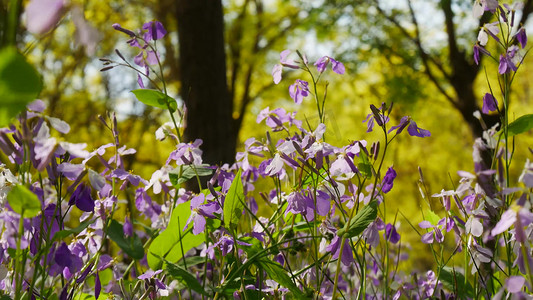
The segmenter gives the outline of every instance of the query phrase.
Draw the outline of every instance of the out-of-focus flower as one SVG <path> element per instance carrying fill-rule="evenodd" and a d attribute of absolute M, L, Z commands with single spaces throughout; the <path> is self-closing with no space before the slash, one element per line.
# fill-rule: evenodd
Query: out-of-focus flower
<path fill-rule="evenodd" d="M 65 6 L 64 0 L 31 0 L 26 7 L 26 24 L 28 31 L 34 34 L 44 34 L 51 30 L 59 21 L 63 15 Z"/>

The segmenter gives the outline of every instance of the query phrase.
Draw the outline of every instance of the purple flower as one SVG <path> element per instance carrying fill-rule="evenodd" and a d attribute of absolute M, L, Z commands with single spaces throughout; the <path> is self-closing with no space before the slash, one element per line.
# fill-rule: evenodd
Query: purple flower
<path fill-rule="evenodd" d="M 280 63 L 275 65 L 272 71 L 272 73 L 273 79 L 275 84 L 277 84 L 281 81 L 282 77 L 282 71 L 283 67 L 287 67 L 293 69 L 297 69 L 299 68 L 294 61 L 286 59 L 290 55 L 291 51 L 287 49 L 287 50 L 282 51 L 280 54 Z"/>
<path fill-rule="evenodd" d="M 527 35 L 524 27 L 521 27 L 515 35 L 516 39 L 517 39 L 521 46 L 521 48 L 524 48 L 527 43 Z"/>
<path fill-rule="evenodd" d="M 301 80 L 297 79 L 294 84 L 292 84 L 289 88 L 289 93 L 291 98 L 293 99 L 295 103 L 300 104 L 302 103 L 304 97 L 306 97 L 309 95 L 308 82 Z"/>
<path fill-rule="evenodd" d="M 209 258 L 214 259 L 214 249 L 217 248 L 221 251 L 223 257 L 224 256 L 225 256 L 233 251 L 234 243 L 234 239 L 230 236 L 226 234 L 223 234 L 216 243 L 215 243 L 207 249 L 207 253 Z M 252 246 L 251 244 L 243 242 L 239 240 L 236 240 L 238 245 L 248 246 Z"/>
<path fill-rule="evenodd" d="M 149 50 L 142 50 L 139 54 L 134 57 L 134 62 L 139 66 L 148 68 L 148 66 L 153 65 L 157 65 L 159 57 L 157 53 L 153 51 Z M 148 70 L 147 73 L 145 74 L 148 74 Z"/>
<path fill-rule="evenodd" d="M 366 118 L 363 122 L 364 123 L 368 121 L 367 126 L 367 132 L 372 132 L 374 126 L 374 122 L 378 124 L 378 126 L 382 126 L 390 121 L 389 117 L 382 114 L 380 112 L 375 114 L 373 111 L 372 113 L 368 114 Z M 383 108 L 384 102 L 383 105 L 378 110 L 372 103 L 371 108 L 374 111 L 379 111 Z"/>
<path fill-rule="evenodd" d="M 354 261 L 352 250 L 349 244 L 350 244 L 350 240 L 348 239 L 344 239 L 344 243 L 342 249 L 343 249 L 342 253 L 341 262 L 346 266 L 350 266 Z M 336 259 L 339 257 L 341 246 L 341 242 L 343 239 L 336 235 L 335 236 L 329 246 L 328 246 L 324 249 L 332 254 L 332 259 Z"/>
<path fill-rule="evenodd" d="M 433 230 L 428 232 L 422 236 L 421 241 L 426 244 L 432 244 L 435 240 L 439 243 L 442 243 L 444 240 L 444 236 L 441 230 L 443 226 L 447 232 L 451 231 L 456 225 L 452 218 L 442 218 L 436 225 L 432 225 L 429 221 L 423 221 L 419 223 L 419 227 L 426 229 L 432 228 Z"/>
<path fill-rule="evenodd" d="M 317 67 L 318 72 L 323 73 L 328 65 L 331 61 L 332 66 L 332 70 L 336 73 L 341 75 L 345 73 L 345 69 L 344 65 L 340 62 L 328 56 L 324 56 L 322 57 L 316 61 L 314 65 Z"/>
<path fill-rule="evenodd" d="M 302 123 L 294 118 L 296 112 L 290 113 L 286 112 L 283 108 L 278 108 L 271 110 L 267 107 L 261 111 L 258 115 L 256 120 L 257 124 L 266 119 L 266 125 L 270 127 L 275 131 L 279 131 L 283 130 L 283 123 L 289 123 L 289 126 L 293 124 L 299 128 L 301 127 Z"/>
<path fill-rule="evenodd" d="M 175 160 L 178 165 L 191 165 L 189 164 L 198 165 L 202 165 L 202 151 L 199 147 L 202 145 L 203 141 L 201 139 L 197 139 L 193 142 L 185 143 L 181 143 L 177 145 L 177 150 L 173 151 L 169 156 L 167 160 L 166 164 L 169 164 L 171 160 Z"/>
<path fill-rule="evenodd" d="M 419 128 L 416 123 L 412 119 L 407 130 L 409 134 L 409 135 L 414 136 L 420 137 L 422 138 L 431 136 L 431 133 L 427 130 Z"/>
<path fill-rule="evenodd" d="M 207 204 L 203 204 L 205 200 L 205 194 L 200 194 L 191 199 L 190 206 L 192 212 L 184 227 L 184 231 L 186 230 L 191 222 L 193 222 L 193 234 L 196 235 L 204 231 L 206 224 L 206 217 L 213 219 L 215 217 L 214 213 L 221 213 L 221 209 L 217 202 L 208 202 Z"/>
<path fill-rule="evenodd" d="M 422 137 L 427 137 L 431 136 L 431 133 L 427 130 L 419 128 L 415 122 L 409 116 L 405 116 L 400 120 L 400 124 L 394 126 L 389 129 L 388 133 L 390 133 L 395 130 L 397 130 L 396 135 L 400 134 L 406 126 L 409 134 L 409 135 L 414 136 Z"/>
<path fill-rule="evenodd" d="M 508 73 L 512 70 L 513 71 L 517 71 L 517 67 L 513 61 L 509 51 L 508 51 L 506 55 L 501 54 L 500 57 L 498 70 L 500 74 L 504 74 Z"/>
<path fill-rule="evenodd" d="M 93 212 L 95 205 L 94 200 L 91 195 L 91 188 L 87 185 L 81 182 L 78 186 L 72 195 L 69 201 L 69 205 L 75 205 L 81 210 L 87 212 Z"/>
<path fill-rule="evenodd" d="M 397 130 L 396 133 L 396 135 L 400 134 L 407 126 L 408 124 L 409 126 L 410 117 L 406 116 L 404 116 L 400 121 L 399 125 L 393 126 L 389 129 L 388 133 L 390 133 L 395 130 Z"/>
<path fill-rule="evenodd" d="M 482 111 L 484 114 L 488 114 L 491 111 L 496 111 L 498 107 L 498 103 L 497 101 L 491 93 L 486 93 L 483 97 L 483 104 Z"/>
<path fill-rule="evenodd" d="M 133 226 L 129 218 L 127 217 L 125 217 L 125 221 L 123 227 L 124 236 L 128 237 L 133 236 Z"/>
<path fill-rule="evenodd" d="M 382 191 L 383 193 L 387 193 L 392 189 L 394 180 L 396 178 L 397 174 L 395 170 L 391 167 L 387 170 L 385 177 L 383 178 L 382 185 Z"/>
<path fill-rule="evenodd" d="M 161 213 L 161 208 L 159 204 L 153 202 L 150 196 L 146 192 L 143 188 L 138 188 L 136 191 L 136 196 L 135 205 L 138 211 L 142 214 L 149 218 L 154 222 L 158 219 L 158 217 Z"/>
<path fill-rule="evenodd" d="M 148 31 L 144 33 L 144 40 L 148 42 L 153 40 L 157 40 L 163 38 L 166 34 L 167 32 L 161 22 L 157 21 L 152 21 L 145 23 L 142 27 L 142 29 Z"/>
<path fill-rule="evenodd" d="M 389 224 L 386 225 L 384 236 L 385 239 L 388 240 L 394 244 L 398 243 L 400 239 L 400 234 L 397 233 L 395 226 L 389 223 Z"/>
<path fill-rule="evenodd" d="M 71 251 L 64 241 L 56 251 L 54 255 L 54 260 L 56 264 L 64 270 L 64 268 L 68 268 L 69 272 L 71 275 L 81 270 L 83 263 L 80 257 L 73 255 Z"/>

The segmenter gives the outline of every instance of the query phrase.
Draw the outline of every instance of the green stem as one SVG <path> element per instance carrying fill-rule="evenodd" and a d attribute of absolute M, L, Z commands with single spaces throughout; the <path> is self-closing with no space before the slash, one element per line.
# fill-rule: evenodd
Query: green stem
<path fill-rule="evenodd" d="M 23 223 L 24 225 L 24 218 L 23 218 L 25 210 L 23 206 L 20 216 L 19 223 L 19 230 L 17 238 L 16 260 L 15 261 L 15 300 L 20 299 L 20 293 L 22 289 L 22 282 L 24 277 L 22 267 L 22 254 L 21 243 L 22 237 L 24 230 Z"/>

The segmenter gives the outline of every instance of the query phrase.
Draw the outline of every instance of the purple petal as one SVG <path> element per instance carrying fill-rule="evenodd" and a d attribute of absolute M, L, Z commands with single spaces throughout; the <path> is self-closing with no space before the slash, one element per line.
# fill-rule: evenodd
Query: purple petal
<path fill-rule="evenodd" d="M 425 244 L 432 244 L 434 241 L 434 235 L 433 231 L 427 233 L 422 236 L 421 241 Z"/>
<path fill-rule="evenodd" d="M 98 272 L 96 272 L 95 279 L 95 297 L 97 300 L 99 296 L 101 291 L 101 283 Z"/>
<path fill-rule="evenodd" d="M 46 105 L 43 100 L 38 99 L 27 105 L 27 107 L 28 109 L 33 111 L 36 112 L 41 112 L 41 113 L 46 109 Z"/>
<path fill-rule="evenodd" d="M 273 69 L 272 72 L 273 80 L 275 84 L 277 84 L 281 81 L 282 77 L 282 65 L 280 64 L 276 64 Z"/>
<path fill-rule="evenodd" d="M 413 136 L 421 137 L 422 138 L 431 136 L 431 133 L 427 130 L 419 128 L 415 122 L 411 120 L 407 130 L 410 135 Z"/>
<path fill-rule="evenodd" d="M 505 285 L 506 285 L 508 291 L 513 294 L 516 293 L 520 292 L 525 283 L 525 278 L 522 276 L 509 276 L 511 277 L 507 278 Z"/>
<path fill-rule="evenodd" d="M 59 132 L 65 134 L 69 132 L 70 131 L 70 127 L 68 123 L 60 119 L 51 117 L 47 117 L 47 119 L 50 123 L 51 126 Z"/>
<path fill-rule="evenodd" d="M 524 48 L 527 43 L 527 35 L 524 27 L 523 27 L 517 32 L 516 37 L 519 42 L 521 46 L 521 48 Z"/>
<path fill-rule="evenodd" d="M 394 180 L 397 176 L 397 174 L 395 170 L 391 167 L 387 170 L 385 177 L 383 178 L 382 185 L 382 189 L 383 193 L 387 193 L 392 189 Z"/>
<path fill-rule="evenodd" d="M 148 42 L 152 40 L 157 40 L 163 38 L 166 34 L 167 32 L 164 27 L 162 23 L 158 21 L 151 21 L 146 23 L 142 26 L 143 31 L 144 30 L 148 30 L 147 31 L 144 35 L 144 39 Z"/>
<path fill-rule="evenodd" d="M 74 204 L 81 210 L 87 212 L 91 212 L 94 210 L 95 204 L 93 199 L 91 195 L 91 188 L 83 183 L 81 183 L 76 189 L 72 195 L 69 202 L 69 206 Z"/>
<path fill-rule="evenodd" d="M 80 164 L 63 163 L 59 165 L 58 164 L 57 170 L 63 174 L 66 178 L 73 181 L 77 179 L 79 175 L 83 172 L 84 168 L 84 165 Z"/>
<path fill-rule="evenodd" d="M 62 243 L 56 251 L 54 257 L 54 261 L 61 267 L 69 267 L 72 263 L 72 255 L 68 247 L 65 242 L 62 242 Z"/>
<path fill-rule="evenodd" d="M 202 216 L 198 214 L 194 217 L 193 222 L 194 222 L 192 231 L 194 235 L 197 235 L 205 230 L 206 222 L 205 218 Z"/>
<path fill-rule="evenodd" d="M 483 104 L 482 111 L 484 114 L 488 114 L 491 111 L 496 111 L 498 103 L 491 93 L 486 93 L 483 98 Z"/>
<path fill-rule="evenodd" d="M 343 64 L 342 63 L 331 58 L 332 64 L 332 68 L 334 72 L 341 75 L 345 73 L 345 68 Z"/>
<path fill-rule="evenodd" d="M 138 79 L 137 81 L 140 88 L 144 89 L 145 87 L 145 86 L 141 77 L 139 73 L 138 75 Z"/>
<path fill-rule="evenodd" d="M 324 72 L 326 68 L 328 63 L 329 63 L 329 58 L 326 56 L 324 56 L 322 57 L 316 61 L 314 65 L 316 66 L 319 73 L 320 73 Z"/>
<path fill-rule="evenodd" d="M 495 236 L 505 231 L 509 228 L 514 224 L 516 220 L 517 214 L 514 210 L 510 209 L 503 213 L 500 220 L 495 226 L 492 230 L 491 233 L 492 236 Z"/>

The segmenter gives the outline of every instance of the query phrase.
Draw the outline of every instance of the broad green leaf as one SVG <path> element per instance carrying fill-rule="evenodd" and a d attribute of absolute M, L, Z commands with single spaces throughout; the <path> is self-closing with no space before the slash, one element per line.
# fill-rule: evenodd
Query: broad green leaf
<path fill-rule="evenodd" d="M 244 209 L 244 189 L 241 178 L 241 171 L 240 168 L 232 183 L 229 189 L 224 202 L 223 214 L 225 225 L 228 227 L 237 226 L 238 223 Z"/>
<path fill-rule="evenodd" d="M 441 218 L 435 213 L 432 210 L 428 209 L 425 212 L 424 216 L 425 220 L 430 222 L 433 225 L 437 225 Z"/>
<path fill-rule="evenodd" d="M 153 241 L 148 250 L 147 258 L 149 267 L 155 270 L 161 269 L 162 265 L 162 257 L 172 263 L 176 263 L 183 257 L 183 253 L 187 253 L 191 249 L 198 246 L 204 242 L 205 237 L 203 234 L 195 235 L 192 234 L 192 225 L 190 225 L 186 231 L 182 231 L 191 213 L 190 205 L 189 201 L 176 206 L 172 214 L 171 219 L 166 229 L 157 237 Z"/>
<path fill-rule="evenodd" d="M 338 230 L 337 235 L 341 237 L 344 236 L 344 238 L 351 238 L 356 236 L 360 234 L 376 219 L 377 215 L 377 201 L 373 200 L 368 205 L 363 208 L 352 218 L 350 222 L 345 224 L 344 228 Z"/>
<path fill-rule="evenodd" d="M 464 275 L 457 270 L 450 267 L 445 267 L 440 270 L 439 278 L 445 288 L 453 292 L 462 299 L 470 299 L 474 297 L 474 290 L 468 281 L 465 285 L 465 279 Z"/>
<path fill-rule="evenodd" d="M 159 91 L 150 89 L 138 89 L 132 91 L 138 100 L 147 105 L 164 109 L 168 109 L 167 104 L 170 106 L 171 112 L 175 112 L 177 108 L 177 104 L 176 100 L 169 96 Z"/>
<path fill-rule="evenodd" d="M 177 167 L 169 172 L 169 178 L 171 183 L 174 187 L 179 188 L 181 184 L 191 179 L 196 177 L 196 173 L 199 176 L 207 176 L 212 174 L 213 170 L 209 168 L 206 168 L 210 165 L 204 164 L 202 165 L 186 165 Z"/>
<path fill-rule="evenodd" d="M 112 220 L 108 228 L 108 236 L 126 253 L 132 258 L 139 260 L 144 257 L 144 251 L 142 243 L 138 236 L 135 235 L 129 238 L 125 237 L 123 227 L 120 223 L 115 220 Z"/>
<path fill-rule="evenodd" d="M 372 176 L 372 165 L 369 160 L 367 155 L 366 155 L 364 151 L 360 151 L 359 155 L 359 159 L 360 161 L 358 164 L 358 168 L 362 175 L 367 178 L 370 179 Z"/>
<path fill-rule="evenodd" d="M 15 47 L 5 47 L 0 52 L 0 127 L 8 125 L 14 117 L 24 110 L 27 104 L 36 99 L 42 88 L 41 78 L 39 74 L 32 65 L 27 62 L 24 56 L 17 51 Z"/>
<path fill-rule="evenodd" d="M 508 125 L 508 135 L 511 136 L 517 135 L 528 131 L 532 129 L 533 127 L 533 114 L 528 114 L 523 116 L 522 116 L 517 119 Z"/>
<path fill-rule="evenodd" d="M 34 217 L 40 213 L 42 207 L 41 202 L 35 194 L 29 190 L 26 186 L 22 185 L 15 185 L 8 194 L 7 197 L 8 202 L 11 207 L 16 213 L 21 214 L 23 218 L 29 218 Z"/>
<path fill-rule="evenodd" d="M 71 229 L 62 230 L 54 234 L 52 241 L 55 241 L 62 240 L 72 234 L 78 234 L 85 229 L 96 220 L 92 220 L 92 217 L 89 217 L 87 220 L 83 221 L 80 225 L 75 228 Z"/>
<path fill-rule="evenodd" d="M 171 263 L 165 260 L 165 269 L 170 276 L 182 283 L 189 288 L 193 290 L 202 295 L 209 296 L 209 295 L 204 289 L 196 277 L 191 274 L 183 268 L 177 265 Z"/>

